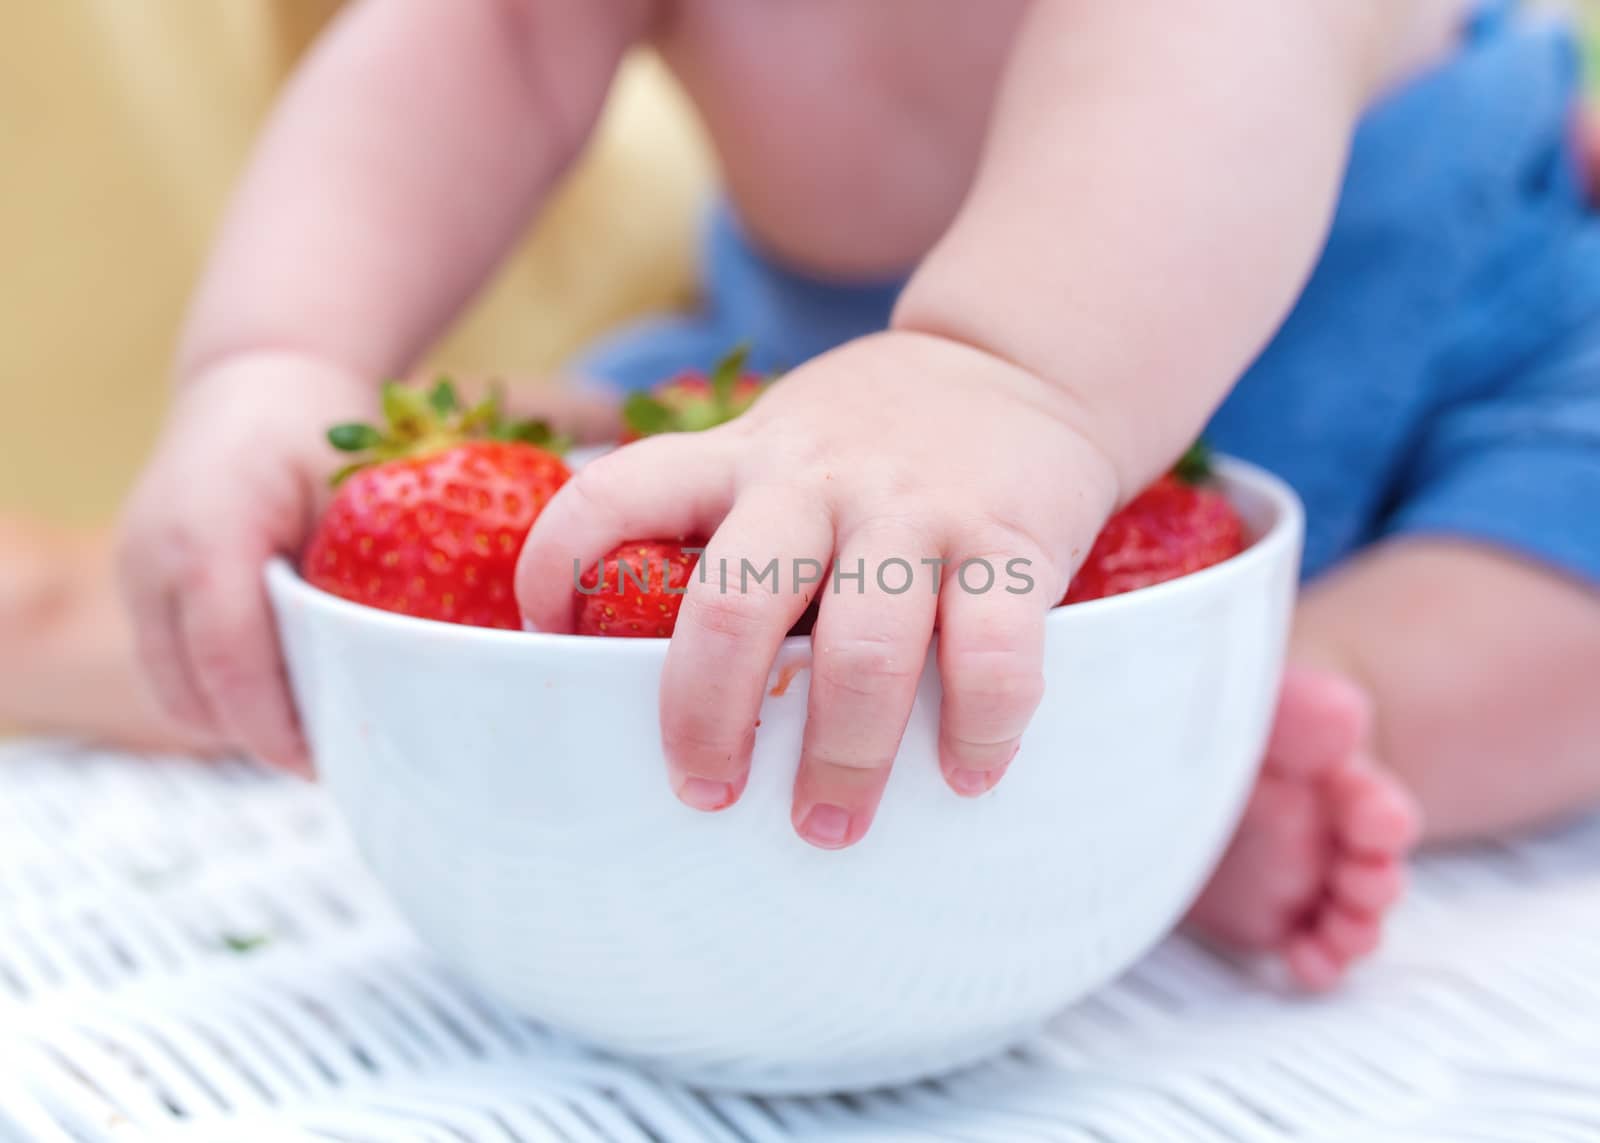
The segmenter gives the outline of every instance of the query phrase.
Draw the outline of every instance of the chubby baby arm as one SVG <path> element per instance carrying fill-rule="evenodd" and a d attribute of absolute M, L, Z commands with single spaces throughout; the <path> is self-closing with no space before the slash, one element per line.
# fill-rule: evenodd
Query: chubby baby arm
<path fill-rule="evenodd" d="M 1428 842 L 1449 843 L 1507 834 L 1600 804 L 1600 764 L 1593 746 L 1600 734 L 1600 708 L 1594 701 L 1594 680 L 1600 676 L 1600 592 L 1591 584 L 1501 548 L 1468 539 L 1418 534 L 1386 540 L 1310 586 L 1296 616 L 1294 652 L 1299 660 L 1344 674 L 1370 694 L 1376 716 L 1367 750 L 1418 799 Z"/>
<path fill-rule="evenodd" d="M 368 0 L 350 7 L 313 51 L 275 112 L 226 220 L 193 307 L 176 366 L 179 388 L 165 434 L 125 514 L 120 563 L 142 657 L 165 707 L 184 721 L 285 765 L 305 764 L 259 574 L 266 557 L 298 548 L 323 476 L 333 465 L 320 440 L 326 424 L 366 411 L 379 378 L 402 372 L 489 272 L 578 148 L 594 120 L 622 51 L 642 31 L 643 4 L 634 0 L 489 0 L 441 5 L 423 0 Z"/>
<path fill-rule="evenodd" d="M 1035 374 L 1072 403 L 1083 430 L 1115 464 L 1126 496 L 1140 488 L 1182 451 L 1286 316 L 1316 260 L 1333 213 L 1353 128 L 1387 66 L 1383 49 L 1388 14 L 1380 0 L 1328 0 L 1286 5 L 1267 0 L 1228 0 L 1178 11 L 1157 0 L 1116 4 L 1069 2 L 1036 5 L 1020 34 L 980 173 L 960 216 L 911 281 L 895 313 L 894 326 L 967 344 Z"/>
<path fill-rule="evenodd" d="M 791 814 L 798 833 L 823 848 L 853 845 L 869 828 L 907 720 L 936 622 L 943 693 L 941 769 L 957 794 L 980 794 L 998 783 L 1042 694 L 1043 622 L 1108 512 L 1177 457 L 1289 308 L 1314 260 L 1332 211 L 1349 137 L 1363 101 L 1359 22 L 1329 2 L 1292 16 L 1268 0 L 1230 0 L 1184 22 L 1165 4 L 1038 4 L 1022 32 L 979 182 L 959 220 L 913 278 L 889 332 L 849 344 L 796 370 L 740 420 L 701 435 L 649 439 L 593 463 L 556 497 L 534 528 L 519 568 L 520 600 L 537 627 L 571 630 L 573 572 L 621 541 L 652 536 L 709 536 L 702 569 L 831 560 L 861 580 L 724 587 L 717 572 L 690 582 L 664 672 L 661 716 L 672 787 L 688 805 L 715 811 L 738 799 L 746 780 L 765 683 L 785 633 L 818 594 L 808 718 Z M 1034 590 L 971 592 L 949 573 L 936 588 L 927 567 L 1023 560 Z M 911 591 L 893 591 L 873 574 L 894 560 L 922 570 Z"/>

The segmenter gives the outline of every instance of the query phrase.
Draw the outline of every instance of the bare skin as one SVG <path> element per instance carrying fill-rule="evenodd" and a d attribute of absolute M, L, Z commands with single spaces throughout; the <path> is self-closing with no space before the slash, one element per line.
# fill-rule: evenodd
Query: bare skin
<path fill-rule="evenodd" d="M 97 531 L 73 532 L 22 520 L 0 518 L 0 681 L 0 725 L 38 733 L 62 733 L 137 750 L 207 753 L 221 745 L 214 737 L 192 729 L 165 714 L 143 684 L 133 652 L 131 628 L 114 592 L 109 535 Z"/>
<path fill-rule="evenodd" d="M 1298 607 L 1291 670 L 1260 784 L 1231 849 L 1189 918 L 1196 928 L 1233 946 L 1280 953 L 1301 982 L 1319 988 L 1335 984 L 1349 966 L 1377 946 L 1384 911 L 1400 896 L 1403 855 L 1413 842 L 1453 842 L 1508 834 L 1600 804 L 1600 705 L 1594 702 L 1595 679 L 1600 679 L 1600 592 L 1488 547 L 1442 539 L 1413 539 L 1372 548 L 1310 587 Z"/>
<path fill-rule="evenodd" d="M 996 0 L 979 4 L 920 0 L 830 1 L 802 4 L 750 4 L 744 0 L 675 0 L 659 9 L 653 39 L 693 98 L 713 137 L 729 194 L 750 231 L 781 260 L 825 276 L 876 278 L 916 267 L 949 229 L 985 160 L 993 114 L 1029 4 L 1026 0 Z M 1379 11 L 1369 27 L 1345 24 L 1361 58 L 1344 70 L 1368 95 L 1380 92 L 1450 52 L 1460 35 L 1462 0 L 1411 0 Z M 1167 7 L 1128 74 L 1144 83 L 1158 72 L 1157 61 L 1166 51 L 1201 50 L 1188 25 Z M 1173 99 L 1147 124 L 1151 134 L 1124 142 L 1149 151 L 1165 177 L 1185 167 L 1171 151 L 1167 117 L 1186 100 Z M 1062 28 L 1078 26 L 1084 53 L 1097 51 L 1087 2 L 1064 0 Z M 1056 226 L 1075 210 L 1076 193 L 1049 205 Z M 1152 85 L 1151 92 L 1176 93 L 1183 85 L 1176 77 Z M 1083 154 L 1085 165 L 1104 156 Z"/>
<path fill-rule="evenodd" d="M 255 566 L 302 539 L 324 454 L 316 426 L 371 399 L 371 378 L 400 372 L 481 281 L 584 141 L 623 50 L 656 38 L 702 103 L 741 211 L 780 252 L 810 251 L 810 269 L 837 273 L 918 264 L 889 333 L 829 355 L 785 379 L 785 421 L 759 415 L 694 440 L 633 448 L 591 468 L 552 504 L 527 546 L 522 604 L 539 626 L 560 631 L 572 621 L 561 570 L 626 536 L 593 529 L 672 534 L 691 516 L 719 516 L 759 490 L 828 509 L 806 540 L 821 558 L 896 519 L 910 548 L 955 559 L 1007 550 L 1039 563 L 1042 589 L 1023 606 L 999 597 L 945 616 L 946 771 L 997 779 L 1037 700 L 1042 614 L 1107 513 L 1173 460 L 1286 313 L 1315 258 L 1331 213 L 1350 136 L 1366 104 L 1418 59 L 1446 50 L 1446 26 L 1413 35 L 1418 8 L 1335 0 L 1287 9 L 1268 0 L 1229 0 L 1186 22 L 1159 3 L 992 8 L 992 27 L 960 4 L 745 6 L 713 0 L 660 6 L 641 1 L 502 0 L 448 9 L 425 3 L 357 4 L 347 11 L 288 90 L 225 225 L 178 358 L 183 397 L 130 511 L 124 572 L 145 657 L 170 709 L 278 761 L 304 760 Z M 868 827 L 936 615 L 910 611 L 912 594 L 823 620 L 828 663 L 813 723 L 825 752 L 807 751 L 801 787 L 828 816 L 848 818 L 847 843 Z M 663 728 L 678 790 L 693 780 L 735 784 L 747 761 L 760 655 L 720 671 L 729 624 L 750 628 L 742 646 L 774 646 L 794 599 L 728 603 L 691 590 L 665 682 L 723 677 L 728 691 L 664 703 Z M 966 451 L 970 410 L 934 399 L 885 438 L 869 414 L 843 433 L 830 400 L 860 373 L 986 378 L 996 439 L 1035 437 L 1041 417 L 1056 428 L 1031 498 L 966 506 L 934 498 L 946 458 Z M 755 66 L 759 46 L 781 43 L 813 58 L 810 66 Z M 1186 100 L 1186 129 L 1170 130 L 1175 92 Z M 1259 176 L 1242 187 L 1234 171 L 1246 155 Z M 845 695 L 866 688 L 870 701 L 853 714 Z M 905 409 L 885 388 L 878 412 Z M 227 469 L 227 488 L 199 476 Z"/>
<path fill-rule="evenodd" d="M 1419 836 L 1418 810 L 1405 788 L 1377 763 L 1370 734 L 1375 698 L 1342 674 L 1296 665 L 1286 676 L 1276 723 L 1257 784 L 1226 855 L 1187 918 L 1193 929 L 1230 947 L 1278 954 L 1300 984 L 1319 990 L 1337 983 L 1351 964 L 1377 949 L 1385 913 L 1400 897 L 1404 882 L 1404 858 Z"/>
<path fill-rule="evenodd" d="M 711 533 L 710 557 L 1029 558 L 1040 586 L 1034 595 L 830 595 L 817 624 L 811 706 L 792 815 L 798 834 L 825 849 L 854 844 L 870 827 L 936 622 L 944 687 L 940 763 L 955 794 L 1000 782 L 1041 694 L 1042 619 L 1107 514 L 1169 464 L 1195 434 L 1292 305 L 1325 237 L 1353 128 L 1377 95 L 1455 43 L 1463 5 L 1442 0 L 1220 0 L 1185 18 L 1157 0 L 1113 4 L 819 0 L 806 6 L 722 0 L 493 0 L 471 6 L 372 0 L 350 7 L 286 94 L 225 226 L 180 352 L 178 410 L 129 512 L 123 572 L 145 661 L 173 713 L 286 765 L 305 762 L 256 570 L 267 555 L 299 546 L 327 460 L 316 438 L 329 416 L 371 402 L 372 378 L 401 372 L 479 284 L 582 145 L 625 48 L 655 40 L 700 106 L 724 164 L 731 196 L 759 243 L 815 273 L 844 277 L 913 270 L 890 329 L 798 368 L 746 418 L 707 433 L 641 442 L 589 466 L 555 498 L 529 538 L 518 580 L 523 611 L 543 630 L 571 628 L 570 568 L 631 536 Z M 687 596 L 663 680 L 662 725 L 672 787 L 689 805 L 722 806 L 743 787 L 761 687 L 799 596 L 719 594 L 697 582 Z M 1268 775 L 1303 803 L 1293 845 L 1397 861 L 1414 826 L 1393 774 L 1360 757 L 1361 717 L 1309 684 L 1288 691 Z M 1247 893 L 1217 893 L 1203 913 L 1213 931 L 1247 941 L 1263 907 Z M 1307 859 L 1294 922 L 1303 929 L 1349 863 Z M 1253 813 L 1223 876 L 1288 861 L 1258 834 Z M 1404 681 L 1363 678 L 1385 729 L 1408 700 Z M 1307 983 L 1325 983 L 1350 958 L 1301 954 L 1274 940 Z M 1356 894 L 1377 920 L 1384 893 Z M 1310 634 L 1300 654 L 1324 657 Z"/>
<path fill-rule="evenodd" d="M 133 631 L 118 595 L 112 556 L 116 537 L 105 527 L 60 527 L 22 517 L 0 515 L 0 728 L 36 734 L 61 734 L 125 750 L 209 756 L 237 749 L 226 737 L 196 728 L 167 714 L 152 692 L 142 664 L 135 655 Z M 511 386 L 511 399 L 516 415 L 543 418 L 582 445 L 614 440 L 621 424 L 615 404 L 546 387 Z M 468 379 L 461 384 L 469 395 L 483 387 Z"/>
<path fill-rule="evenodd" d="M 1594 700 L 1600 673 L 1600 592 L 1487 546 L 1440 538 L 1389 543 L 1363 553 L 1312 587 L 1298 611 L 1296 640 L 1304 658 L 1339 670 L 1375 696 L 1371 749 L 1425 807 L 1428 840 L 1447 842 L 1502 835 L 1600 802 L 1600 704 Z"/>

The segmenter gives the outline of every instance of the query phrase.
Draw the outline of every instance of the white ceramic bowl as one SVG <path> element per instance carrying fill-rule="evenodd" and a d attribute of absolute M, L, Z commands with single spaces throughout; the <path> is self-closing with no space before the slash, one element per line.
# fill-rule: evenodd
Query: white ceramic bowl
<path fill-rule="evenodd" d="M 669 792 L 658 738 L 657 689 L 666 643 L 487 631 L 411 619 L 353 605 L 309 587 L 283 562 L 268 570 L 295 690 L 319 768 L 372 868 L 423 939 L 480 987 L 526 1015 L 672 1076 L 706 1087 L 773 1092 L 856 1089 L 916 1078 L 975 1060 L 1029 1034 L 1062 1008 L 1130 965 L 1178 921 L 1229 837 L 1258 765 L 1280 675 L 1297 573 L 1303 518 L 1292 492 L 1259 470 L 1229 462 L 1223 480 L 1257 540 L 1241 557 L 1167 585 L 1055 611 L 1048 618 L 1046 696 L 1003 783 L 978 801 L 957 798 L 936 769 L 937 674 L 927 672 L 881 810 L 867 839 L 845 852 L 820 852 L 793 836 L 788 807 L 806 706 L 808 673 L 764 702 L 751 780 L 740 804 L 715 816 L 684 808 Z M 778 666 L 807 661 L 807 640 L 790 639 Z"/>

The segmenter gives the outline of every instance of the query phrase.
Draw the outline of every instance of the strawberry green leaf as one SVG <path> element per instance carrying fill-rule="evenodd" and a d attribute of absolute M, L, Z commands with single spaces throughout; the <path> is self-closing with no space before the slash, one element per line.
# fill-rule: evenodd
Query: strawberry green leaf
<path fill-rule="evenodd" d="M 674 428 L 674 413 L 666 404 L 648 393 L 637 392 L 630 395 L 624 403 L 622 412 L 625 425 L 643 437 L 669 431 Z"/>
<path fill-rule="evenodd" d="M 383 440 L 382 434 L 371 425 L 360 423 L 348 423 L 334 426 L 327 431 L 327 439 L 335 449 L 345 452 L 360 452 L 377 447 Z"/>
<path fill-rule="evenodd" d="M 239 955 L 247 955 L 272 943 L 272 938 L 264 933 L 223 933 L 221 937 L 221 944 L 226 950 Z"/>
<path fill-rule="evenodd" d="M 501 412 L 503 405 L 503 387 L 498 383 L 494 383 L 486 396 L 465 411 L 459 421 L 459 430 L 468 437 L 484 432 L 492 433 L 501 421 Z"/>
<path fill-rule="evenodd" d="M 454 386 L 450 379 L 441 377 L 430 391 L 428 397 L 429 404 L 435 413 L 442 417 L 447 417 L 459 408 L 458 396 Z"/>
<path fill-rule="evenodd" d="M 673 428 L 678 431 L 693 432 L 703 431 L 725 423 L 733 419 L 737 412 L 733 407 L 713 401 L 700 401 L 690 403 L 675 411 Z"/>
<path fill-rule="evenodd" d="M 572 445 L 569 439 L 556 433 L 548 422 L 537 418 L 508 422 L 497 427 L 493 433 L 494 439 L 529 444 L 557 454 L 563 453 Z"/>
<path fill-rule="evenodd" d="M 328 431 L 328 441 L 341 451 L 357 455 L 354 461 L 333 474 L 330 482 L 336 487 L 353 473 L 367 466 L 423 456 L 469 441 L 489 439 L 524 442 L 560 455 L 572 442 L 555 434 L 547 423 L 536 421 L 507 422 L 502 415 L 504 393 L 498 384 L 492 384 L 487 395 L 465 410 L 452 381 L 442 377 L 430 388 L 387 382 L 380 388 L 384 423 L 381 427 L 355 423 L 336 425 Z"/>
<path fill-rule="evenodd" d="M 749 344 L 739 343 L 715 365 L 710 380 L 710 385 L 714 402 L 720 408 L 726 409 L 730 406 L 736 385 L 743 373 L 749 354 Z"/>
<path fill-rule="evenodd" d="M 387 382 L 382 386 L 381 395 L 383 413 L 395 436 L 405 440 L 414 440 L 423 436 L 436 418 L 428 399 L 420 390 L 393 382 Z"/>
<path fill-rule="evenodd" d="M 1213 452 L 1203 440 L 1197 440 L 1183 455 L 1174 466 L 1172 472 L 1182 482 L 1193 485 L 1203 483 L 1211 478 L 1214 470 Z"/>

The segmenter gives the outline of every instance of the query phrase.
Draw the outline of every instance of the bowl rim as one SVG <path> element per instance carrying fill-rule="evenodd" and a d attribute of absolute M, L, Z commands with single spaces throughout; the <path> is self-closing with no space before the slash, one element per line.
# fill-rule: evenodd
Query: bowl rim
<path fill-rule="evenodd" d="M 591 653 L 632 654 L 664 654 L 668 638 L 612 638 L 468 626 L 392 612 L 345 600 L 304 581 L 288 558 L 277 554 L 265 564 L 264 578 L 275 612 L 293 600 L 344 622 L 466 643 L 526 647 L 583 647 Z M 1113 596 L 1050 609 L 1046 615 L 1047 628 L 1105 615 L 1133 606 L 1144 606 L 1186 591 L 1192 591 L 1226 577 L 1243 575 L 1256 565 L 1279 558 L 1284 547 L 1299 544 L 1304 526 L 1304 509 L 1298 496 L 1283 480 L 1259 466 L 1227 456 L 1217 456 L 1214 466 L 1224 485 L 1241 485 L 1263 496 L 1272 510 L 1271 526 L 1242 552 L 1210 567 L 1166 582 Z M 809 646 L 810 635 L 788 636 L 781 645 L 785 651 Z"/>

